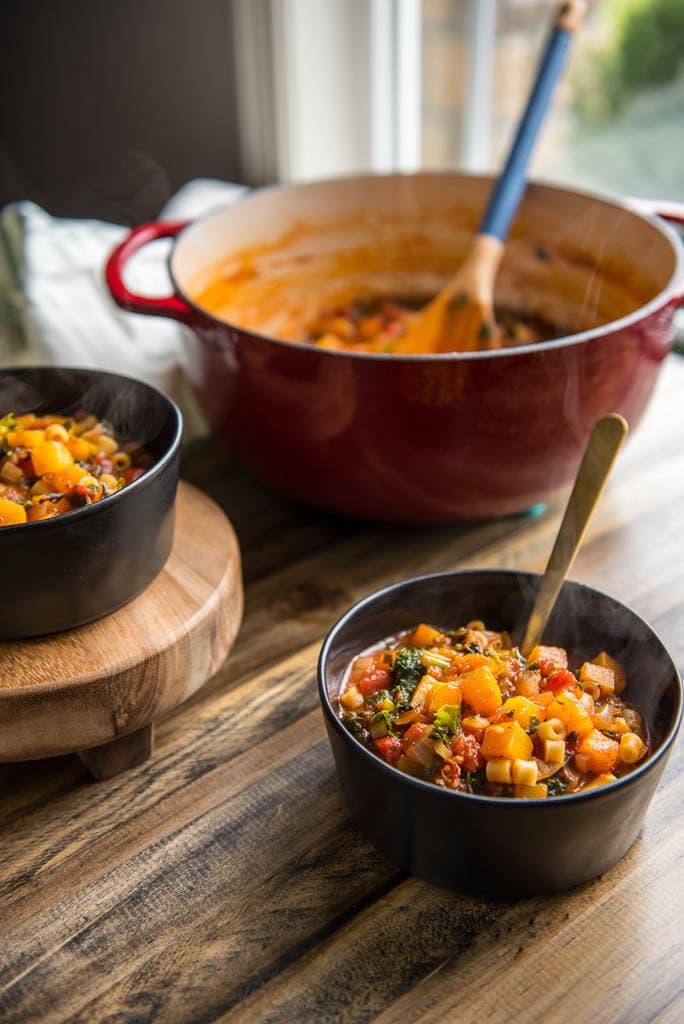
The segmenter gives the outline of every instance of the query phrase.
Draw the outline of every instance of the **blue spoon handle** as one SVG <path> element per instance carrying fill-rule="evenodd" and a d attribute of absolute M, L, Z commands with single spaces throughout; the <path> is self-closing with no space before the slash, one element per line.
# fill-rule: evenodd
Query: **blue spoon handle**
<path fill-rule="evenodd" d="M 532 151 L 551 100 L 554 89 L 563 71 L 574 32 L 557 25 L 550 35 L 526 109 L 519 124 L 515 138 L 504 169 L 498 180 L 477 233 L 495 237 L 504 242 L 527 183 L 526 174 Z"/>

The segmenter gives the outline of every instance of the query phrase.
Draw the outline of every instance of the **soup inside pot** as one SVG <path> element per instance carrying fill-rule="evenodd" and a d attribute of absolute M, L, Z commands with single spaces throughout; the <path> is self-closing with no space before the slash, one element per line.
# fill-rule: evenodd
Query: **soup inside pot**
<path fill-rule="evenodd" d="M 320 321 L 342 310 L 389 300 L 401 307 L 400 318 L 415 315 L 415 309 L 437 294 L 458 268 L 473 236 L 490 187 L 488 179 L 428 174 L 343 180 L 267 190 L 189 230 L 180 240 L 171 265 L 177 284 L 193 302 L 217 318 L 251 331 L 284 340 L 316 342 L 329 332 Z M 595 328 L 634 313 L 666 288 L 676 268 L 671 243 L 645 219 L 608 201 L 544 186 L 529 185 L 508 242 L 496 284 L 495 310 L 509 344 L 544 340 Z M 386 340 L 374 335 L 378 351 L 388 351 Z"/>
<path fill-rule="evenodd" d="M 323 348 L 338 350 L 393 353 L 397 341 L 410 327 L 418 315 L 421 307 L 429 302 L 429 297 L 421 302 L 415 300 L 381 296 L 368 300 L 356 300 L 341 307 L 324 309 L 304 334 L 294 324 L 295 336 L 286 340 L 305 341 Z M 498 309 L 495 332 L 483 323 L 478 341 L 480 350 L 535 343 L 570 333 L 537 317 L 519 315 L 514 310 Z"/>

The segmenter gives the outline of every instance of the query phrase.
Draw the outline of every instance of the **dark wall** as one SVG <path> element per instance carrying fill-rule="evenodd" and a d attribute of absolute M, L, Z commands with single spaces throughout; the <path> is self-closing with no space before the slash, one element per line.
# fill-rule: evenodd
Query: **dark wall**
<path fill-rule="evenodd" d="M 183 183 L 198 176 L 241 181 L 229 0 L 0 0 L 0 207 L 14 199 L 31 198 L 56 215 L 98 218 L 128 224 L 155 217 L 164 201 Z"/>

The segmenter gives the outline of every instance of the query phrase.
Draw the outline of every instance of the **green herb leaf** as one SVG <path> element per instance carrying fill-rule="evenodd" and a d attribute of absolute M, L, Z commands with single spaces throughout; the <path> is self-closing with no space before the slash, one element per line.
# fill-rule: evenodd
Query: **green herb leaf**
<path fill-rule="evenodd" d="M 434 718 L 431 738 L 446 741 L 452 736 L 457 734 L 460 730 L 461 726 L 461 709 L 460 705 L 442 705 L 437 711 Z"/>

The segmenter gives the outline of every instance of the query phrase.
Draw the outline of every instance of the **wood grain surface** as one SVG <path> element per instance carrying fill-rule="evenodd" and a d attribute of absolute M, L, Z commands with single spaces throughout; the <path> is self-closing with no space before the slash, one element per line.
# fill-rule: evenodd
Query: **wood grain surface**
<path fill-rule="evenodd" d="M 537 516 L 423 529 L 355 523 L 295 505 L 251 482 L 208 442 L 187 452 L 182 474 L 216 498 L 235 525 L 242 548 L 246 588 L 245 619 L 234 650 L 209 683 L 157 725 L 154 757 L 109 781 L 93 782 L 76 756 L 0 766 L 0 1020 L 5 1024 L 196 1022 L 479 1022 L 674 1024 L 684 1019 L 683 945 L 684 763 L 680 738 L 652 805 L 642 834 L 625 858 L 605 875 L 567 894 L 521 901 L 467 898 L 408 877 L 377 853 L 351 824 L 341 798 L 316 694 L 315 662 L 324 633 L 351 602 L 376 588 L 417 572 L 482 566 L 543 570 L 563 508 L 554 506 Z M 624 448 L 571 574 L 612 594 L 649 619 L 682 668 L 684 661 L 684 359 L 670 356 L 646 418 Z"/>
<path fill-rule="evenodd" d="M 202 492 L 182 481 L 178 490 L 173 548 L 163 569 L 144 592 L 116 612 L 79 629 L 29 641 L 0 642 L 0 761 L 42 758 L 107 744 L 143 729 L 161 715 L 180 704 L 215 673 L 228 654 L 242 618 L 243 598 L 239 550 L 235 533 L 221 509 Z M 130 747 L 128 743 L 109 750 L 116 761 L 116 751 Z"/>

